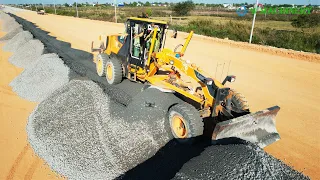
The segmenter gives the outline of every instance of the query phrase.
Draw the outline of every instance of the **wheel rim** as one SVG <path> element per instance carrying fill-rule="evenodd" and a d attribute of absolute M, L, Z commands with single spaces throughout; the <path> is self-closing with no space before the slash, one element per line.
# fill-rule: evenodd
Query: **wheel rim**
<path fill-rule="evenodd" d="M 185 125 L 185 121 L 184 121 L 183 117 L 179 116 L 180 115 L 176 115 L 172 117 L 172 128 L 175 134 L 178 138 L 186 138 L 187 134 L 187 130 Z"/>
<path fill-rule="evenodd" d="M 107 77 L 110 81 L 112 79 L 113 75 L 112 69 L 112 65 L 110 64 L 108 64 L 107 67 Z"/>
<path fill-rule="evenodd" d="M 101 73 L 103 68 L 103 63 L 100 58 L 97 63 L 97 69 L 99 73 Z"/>

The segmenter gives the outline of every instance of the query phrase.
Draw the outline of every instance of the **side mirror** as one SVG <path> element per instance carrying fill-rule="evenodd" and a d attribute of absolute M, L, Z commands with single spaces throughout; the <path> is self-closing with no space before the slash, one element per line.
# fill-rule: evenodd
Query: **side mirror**
<path fill-rule="evenodd" d="M 229 82 L 234 82 L 236 80 L 236 76 L 230 75 L 231 76 L 227 76 L 222 83 L 222 85 L 226 85 L 224 84 L 228 81 Z"/>

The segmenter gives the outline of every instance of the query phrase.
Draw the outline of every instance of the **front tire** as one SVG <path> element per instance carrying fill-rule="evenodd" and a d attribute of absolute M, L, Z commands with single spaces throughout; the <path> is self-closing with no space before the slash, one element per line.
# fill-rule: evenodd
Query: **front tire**
<path fill-rule="evenodd" d="M 184 104 L 179 104 L 175 105 L 169 109 L 169 121 L 171 129 L 173 135 L 177 140 L 179 142 L 183 144 L 192 144 L 195 142 L 195 138 L 199 136 L 203 135 L 204 125 L 203 120 L 200 116 L 199 112 L 191 105 L 187 103 L 182 103 Z"/>
<path fill-rule="evenodd" d="M 118 59 L 114 58 L 111 58 L 107 61 L 106 66 L 106 78 L 109 84 L 111 85 L 115 85 L 121 83 L 123 77 L 123 73 L 122 66 Z"/>
<path fill-rule="evenodd" d="M 106 64 L 109 58 L 109 56 L 105 54 L 98 54 L 97 56 L 96 69 L 97 73 L 100 77 L 104 77 L 106 74 Z"/>

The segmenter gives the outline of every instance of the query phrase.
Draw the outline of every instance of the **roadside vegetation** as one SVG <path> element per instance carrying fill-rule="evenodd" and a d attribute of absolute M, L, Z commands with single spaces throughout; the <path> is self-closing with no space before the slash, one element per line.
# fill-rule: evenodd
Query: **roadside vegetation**
<path fill-rule="evenodd" d="M 247 42 L 249 41 L 251 26 L 253 15 L 250 13 L 243 17 L 238 16 L 235 9 L 224 8 L 221 4 L 195 4 L 190 0 L 174 4 L 172 3 L 150 3 L 134 2 L 117 8 L 117 22 L 121 23 L 125 21 L 127 17 L 133 16 L 137 17 L 144 13 L 148 14 L 152 18 L 163 20 L 169 22 L 171 28 L 186 32 L 194 31 L 198 34 L 220 38 L 227 38 L 231 40 Z M 257 14 L 255 29 L 252 43 L 283 48 L 315 53 L 320 53 L 320 9 L 313 6 L 313 13 L 305 15 L 291 14 Z M 78 4 L 78 17 L 83 18 L 115 22 L 114 9 L 110 4 L 101 4 L 93 6 L 86 3 Z M 56 12 L 53 5 L 45 6 L 46 13 L 68 16 L 76 16 L 76 3 L 60 5 L 56 6 Z M 43 9 L 41 5 L 32 5 L 27 8 L 34 11 Z M 276 7 L 289 7 L 293 5 L 279 5 Z M 234 4 L 235 8 L 244 4 Z M 264 7 L 271 7 L 271 4 L 265 4 Z M 252 5 L 244 3 L 249 9 Z"/>
<path fill-rule="evenodd" d="M 282 30 L 272 29 L 269 27 L 263 29 L 259 28 L 255 28 L 252 43 L 288 49 L 293 49 L 293 50 L 317 53 L 320 53 L 318 48 L 320 44 L 320 33 L 292 31 L 286 30 Z M 190 32 L 192 30 L 198 34 L 220 38 L 226 38 L 237 41 L 248 42 L 250 35 L 251 26 L 245 24 L 237 23 L 231 20 L 224 24 L 215 22 L 210 20 L 192 20 L 186 25 L 174 25 L 175 28 L 180 31 Z"/>

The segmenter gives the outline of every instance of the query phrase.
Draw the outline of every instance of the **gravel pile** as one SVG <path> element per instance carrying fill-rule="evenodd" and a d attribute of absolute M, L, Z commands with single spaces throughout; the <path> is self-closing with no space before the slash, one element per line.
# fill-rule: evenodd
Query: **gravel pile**
<path fill-rule="evenodd" d="M 15 19 L 7 14 L 3 13 L 1 13 L 0 18 L 2 21 L 2 31 L 9 33 L 11 31 L 19 27 L 23 27 L 20 24 L 15 21 Z"/>
<path fill-rule="evenodd" d="M 51 168 L 70 179 L 113 179 L 151 157 L 172 138 L 164 117 L 168 103 L 164 101 L 160 101 L 154 108 L 145 107 L 145 99 L 135 99 L 126 107 L 110 100 L 110 98 L 104 94 L 101 88 L 93 82 L 88 80 L 73 80 L 58 90 L 37 106 L 29 118 L 27 127 L 28 139 L 35 152 L 48 163 Z M 146 91 L 139 96 L 153 95 L 152 101 L 166 96 L 154 90 Z"/>
<path fill-rule="evenodd" d="M 0 38 L 0 41 L 3 41 L 8 40 L 12 38 L 17 34 L 23 31 L 22 26 L 15 21 L 15 19 L 8 15 L 2 12 L 0 14 L 0 19 L 2 22 L 2 31 L 6 32 L 6 34 L 4 36 Z"/>
<path fill-rule="evenodd" d="M 9 62 L 18 67 L 25 68 L 27 68 L 32 62 L 37 61 L 42 54 L 44 50 L 44 45 L 38 40 L 34 39 L 29 41 L 24 44 L 9 58 Z M 46 62 L 41 62 L 44 63 Z"/>
<path fill-rule="evenodd" d="M 252 144 L 230 144 L 228 145 L 218 145 L 209 147 L 199 156 L 192 159 L 183 166 L 173 179 L 176 180 L 199 179 L 222 179 L 220 180 L 229 179 L 284 179 L 288 180 L 290 179 L 294 180 L 298 179 L 300 180 L 309 179 L 309 178 L 287 166 L 284 163 L 268 154 L 259 147 Z"/>
<path fill-rule="evenodd" d="M 27 42 L 31 40 L 32 38 L 33 40 L 33 36 L 30 32 L 26 31 L 22 31 L 24 32 L 21 32 L 16 35 L 11 39 L 3 46 L 3 50 L 8 51 L 14 52 L 14 53 L 23 45 Z"/>
<path fill-rule="evenodd" d="M 63 62 L 56 54 L 44 54 L 37 59 L 33 64 L 26 69 L 17 77 L 10 83 L 10 85 L 15 93 L 16 92 L 19 96 L 28 100 L 36 102 L 40 102 L 48 96 L 54 91 L 62 86 L 67 83 L 68 83 L 73 73 Z"/>
<path fill-rule="evenodd" d="M 14 29 L 9 32 L 2 37 L 1 36 L 0 41 L 4 41 L 12 39 L 14 36 L 23 31 L 22 27 L 18 27 Z"/>

